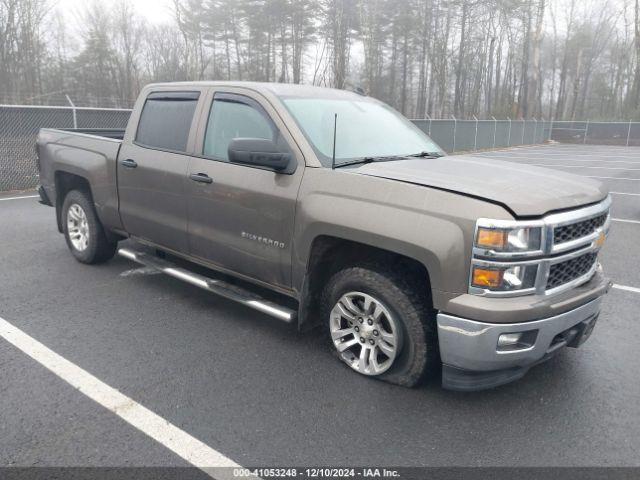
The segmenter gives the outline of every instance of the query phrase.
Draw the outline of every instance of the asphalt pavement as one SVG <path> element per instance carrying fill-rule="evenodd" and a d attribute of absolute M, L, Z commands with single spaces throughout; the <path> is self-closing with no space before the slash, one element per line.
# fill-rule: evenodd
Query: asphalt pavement
<path fill-rule="evenodd" d="M 38 204 L 35 198 L 6 199 L 22 195 L 0 195 L 0 317 L 51 350 L 214 450 L 243 466 L 383 466 L 640 466 L 640 380 L 640 321 L 640 243 L 640 148 L 563 146 L 555 145 L 479 153 L 518 162 L 540 164 L 579 174 L 600 177 L 614 191 L 613 227 L 601 261 L 617 286 L 605 299 L 602 313 L 594 334 L 581 349 L 568 349 L 548 362 L 533 368 L 521 381 L 488 391 L 467 394 L 445 391 L 435 382 L 410 390 L 359 376 L 337 360 L 318 333 L 299 333 L 296 328 L 163 275 L 153 274 L 120 257 L 100 266 L 86 266 L 74 261 L 55 225 L 54 210 Z M 9 343 L 0 338 L 0 466 L 186 466 L 190 463 L 171 449 L 91 399 Z"/>

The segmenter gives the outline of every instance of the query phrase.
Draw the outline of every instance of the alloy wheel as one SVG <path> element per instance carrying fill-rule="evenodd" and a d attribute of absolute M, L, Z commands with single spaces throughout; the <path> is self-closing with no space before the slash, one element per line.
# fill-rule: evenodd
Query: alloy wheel
<path fill-rule="evenodd" d="M 401 332 L 398 322 L 383 303 L 369 294 L 358 292 L 348 292 L 341 297 L 330 312 L 330 329 L 332 340 L 343 361 L 360 373 L 373 376 L 382 374 L 391 367 L 401 348 Z"/>
<path fill-rule="evenodd" d="M 69 238 L 74 248 L 79 251 L 84 251 L 88 247 L 89 241 L 89 227 L 86 213 L 80 205 L 74 203 L 69 208 L 67 214 L 67 227 Z"/>

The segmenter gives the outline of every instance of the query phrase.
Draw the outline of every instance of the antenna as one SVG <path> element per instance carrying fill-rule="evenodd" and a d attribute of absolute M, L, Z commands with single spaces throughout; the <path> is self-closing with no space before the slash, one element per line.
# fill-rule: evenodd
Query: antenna
<path fill-rule="evenodd" d="M 332 169 L 335 169 L 335 165 L 336 147 L 336 141 L 337 121 L 337 113 L 335 113 L 334 116 L 334 127 L 333 144 L 332 165 Z"/>

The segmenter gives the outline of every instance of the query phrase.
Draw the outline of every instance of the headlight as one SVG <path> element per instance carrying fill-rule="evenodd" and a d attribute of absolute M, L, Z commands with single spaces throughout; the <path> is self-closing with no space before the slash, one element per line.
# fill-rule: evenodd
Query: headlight
<path fill-rule="evenodd" d="M 473 265 L 471 284 L 474 287 L 494 291 L 501 291 L 505 292 L 530 289 L 535 287 L 538 265 L 490 266 Z"/>
<path fill-rule="evenodd" d="M 495 293 L 495 295 L 514 296 L 527 294 L 535 291 L 539 265 L 539 260 L 544 254 L 545 235 L 543 222 L 539 220 L 525 221 L 482 219 L 478 220 L 476 226 L 469 284 L 470 293 L 481 294 Z"/>
<path fill-rule="evenodd" d="M 511 228 L 487 227 L 479 225 L 476 233 L 475 246 L 482 249 L 491 250 L 498 252 L 529 252 L 541 250 L 542 234 L 542 228 L 538 227 L 525 227 Z"/>

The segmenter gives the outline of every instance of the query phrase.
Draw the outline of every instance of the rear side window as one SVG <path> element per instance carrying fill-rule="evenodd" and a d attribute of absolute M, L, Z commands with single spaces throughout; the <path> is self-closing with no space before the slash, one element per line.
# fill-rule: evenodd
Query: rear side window
<path fill-rule="evenodd" d="M 156 92 L 148 96 L 141 114 L 136 135 L 136 143 L 148 147 L 163 150 L 185 152 L 191 126 L 199 96 L 199 92 Z"/>

